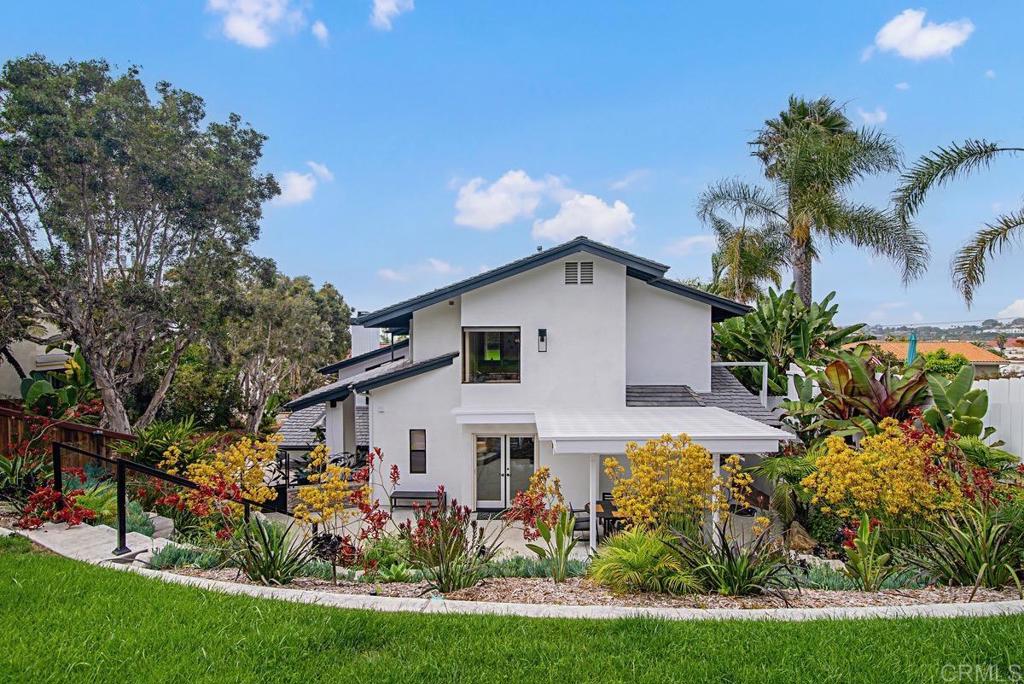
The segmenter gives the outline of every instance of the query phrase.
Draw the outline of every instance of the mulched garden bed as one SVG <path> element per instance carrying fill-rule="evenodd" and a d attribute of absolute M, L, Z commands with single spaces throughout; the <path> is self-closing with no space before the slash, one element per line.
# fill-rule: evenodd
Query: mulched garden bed
<path fill-rule="evenodd" d="M 776 596 L 729 597 L 714 595 L 691 595 L 675 596 L 647 593 L 618 595 L 585 578 L 570 578 L 557 586 L 548 578 L 494 578 L 481 581 L 477 586 L 447 594 L 446 598 L 454 600 L 539 604 L 574 605 L 645 606 L 687 608 L 729 608 L 750 609 L 787 607 L 786 603 Z M 967 603 L 972 591 L 970 587 L 931 587 L 922 589 L 888 590 L 875 593 L 805 589 L 785 591 L 788 607 L 803 608 L 887 606 L 952 603 Z M 336 587 L 326 580 L 300 577 L 286 587 L 291 588 L 345 594 L 399 597 L 418 597 L 424 595 L 426 583 L 397 583 L 375 584 L 340 580 Z M 191 568 L 178 568 L 171 571 L 182 575 L 249 584 L 255 584 L 233 569 L 205 570 Z M 972 600 L 976 603 L 1019 599 L 1016 590 L 994 590 L 979 588 Z"/>

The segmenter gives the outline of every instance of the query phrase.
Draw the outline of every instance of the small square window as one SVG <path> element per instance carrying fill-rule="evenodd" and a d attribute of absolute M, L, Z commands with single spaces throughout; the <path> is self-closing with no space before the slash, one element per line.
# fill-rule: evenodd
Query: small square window
<path fill-rule="evenodd" d="M 410 455 L 409 472 L 412 474 L 426 474 L 426 429 L 411 429 L 409 432 L 409 451 Z"/>

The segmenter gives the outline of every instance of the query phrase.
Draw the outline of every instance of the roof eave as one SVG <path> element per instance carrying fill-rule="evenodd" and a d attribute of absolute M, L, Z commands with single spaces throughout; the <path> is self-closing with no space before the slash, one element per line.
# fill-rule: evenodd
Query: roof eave
<path fill-rule="evenodd" d="M 578 252 L 585 252 L 608 259 L 626 266 L 628 275 L 649 282 L 662 278 L 669 267 L 663 264 L 627 253 L 584 237 L 578 237 L 571 241 L 454 284 L 397 304 L 360 316 L 353 320 L 353 324 L 369 327 L 400 328 L 407 326 L 413 312 L 426 307 L 458 296 L 462 294 L 524 272 Z"/>

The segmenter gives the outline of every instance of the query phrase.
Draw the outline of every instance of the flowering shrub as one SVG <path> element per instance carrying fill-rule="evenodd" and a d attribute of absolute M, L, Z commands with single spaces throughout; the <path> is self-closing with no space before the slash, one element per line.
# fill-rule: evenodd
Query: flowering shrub
<path fill-rule="evenodd" d="M 626 454 L 631 466 L 630 477 L 624 477 L 625 468 L 614 458 L 605 459 L 605 472 L 613 482 L 612 495 L 619 512 L 627 526 L 653 529 L 666 526 L 674 517 L 681 515 L 695 516 L 709 510 L 714 483 L 712 456 L 705 448 L 690 441 L 687 435 L 672 436 L 667 434 L 640 444 L 629 442 L 626 446 Z"/>
<path fill-rule="evenodd" d="M 352 494 L 352 469 L 328 463 L 328 453 L 326 445 L 320 444 L 310 452 L 308 465 L 310 486 L 299 488 L 297 495 L 300 502 L 294 507 L 293 516 L 302 523 L 320 525 L 332 521 L 343 528 L 353 513 L 351 508 Z"/>
<path fill-rule="evenodd" d="M 17 522 L 17 526 L 26 529 L 35 529 L 41 526 L 46 521 L 66 523 L 69 528 L 96 518 L 95 512 L 78 504 L 76 499 L 83 494 L 85 490 L 79 489 L 70 490 L 65 495 L 57 491 L 51 486 L 44 486 L 38 488 L 28 499 L 21 516 Z"/>
<path fill-rule="evenodd" d="M 535 471 L 526 490 L 516 492 L 511 505 L 504 515 L 505 520 L 511 523 L 517 522 L 523 525 L 523 534 L 526 541 L 536 541 L 539 536 L 538 523 L 542 523 L 552 529 L 557 523 L 560 513 L 566 509 L 559 478 L 550 478 L 550 467 L 544 466 Z"/>
<path fill-rule="evenodd" d="M 454 500 L 444 505 L 444 487 L 439 485 L 437 492 L 437 504 L 414 505 L 414 520 L 402 523 L 399 527 L 400 538 L 409 545 L 411 564 L 421 571 L 431 590 L 446 593 L 475 585 L 484 575 L 487 565 L 494 557 L 500 545 L 500 536 L 507 524 L 488 535 L 472 517 L 470 509 Z"/>
<path fill-rule="evenodd" d="M 801 484 L 811 492 L 811 502 L 825 513 L 834 512 L 842 518 L 858 517 L 862 514 L 877 517 L 905 519 L 923 516 L 932 517 L 941 511 L 955 509 L 964 497 L 960 485 L 947 469 L 946 457 L 949 451 L 946 441 L 931 430 L 916 428 L 912 420 L 900 423 L 890 418 L 879 423 L 877 434 L 863 438 L 858 446 L 851 446 L 837 435 L 826 439 L 824 452 L 814 460 L 816 470 L 802 480 Z"/>

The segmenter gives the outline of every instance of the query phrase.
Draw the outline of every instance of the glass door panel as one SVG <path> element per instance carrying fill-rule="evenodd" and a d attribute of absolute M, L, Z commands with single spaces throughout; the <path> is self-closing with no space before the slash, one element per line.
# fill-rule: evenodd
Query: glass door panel
<path fill-rule="evenodd" d="M 503 492 L 505 479 L 504 475 L 503 450 L 504 437 L 476 437 L 476 474 L 477 506 L 500 508 L 504 506 Z"/>
<path fill-rule="evenodd" d="M 511 436 L 507 438 L 509 443 L 508 454 L 508 487 L 506 505 L 510 505 L 516 493 L 520 491 L 525 491 L 529 486 L 529 481 L 534 472 L 535 448 L 535 438 L 528 436 Z"/>

